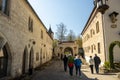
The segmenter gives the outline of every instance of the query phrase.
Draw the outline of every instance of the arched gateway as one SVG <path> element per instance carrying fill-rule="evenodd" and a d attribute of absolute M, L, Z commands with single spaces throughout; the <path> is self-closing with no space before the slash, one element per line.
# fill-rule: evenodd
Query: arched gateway
<path fill-rule="evenodd" d="M 62 41 L 61 43 L 60 41 L 55 49 L 55 55 L 58 56 L 62 54 L 62 55 L 65 54 L 69 54 L 70 53 L 74 56 L 76 54 L 78 54 L 78 43 L 77 45 L 76 41 Z"/>
<path fill-rule="evenodd" d="M 120 41 L 115 41 L 111 43 L 109 49 L 109 55 L 110 67 L 113 68 L 114 68 L 114 63 L 113 60 L 114 62 L 113 51 L 113 47 L 114 49 L 115 45 L 118 45 L 120 48 Z"/>
<path fill-rule="evenodd" d="M 73 52 L 72 48 L 68 47 L 67 46 L 64 50 L 64 54 L 72 54 L 73 56 Z"/>

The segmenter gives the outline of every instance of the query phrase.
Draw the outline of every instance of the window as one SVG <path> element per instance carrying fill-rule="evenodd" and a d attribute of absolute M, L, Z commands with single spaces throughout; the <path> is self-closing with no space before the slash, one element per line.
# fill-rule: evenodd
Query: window
<path fill-rule="evenodd" d="M 0 0 L 0 11 L 7 15 L 9 15 L 9 0 Z"/>
<path fill-rule="evenodd" d="M 41 54 L 40 58 L 42 61 L 42 49 L 41 47 L 40 54 Z"/>
<path fill-rule="evenodd" d="M 93 45 L 91 45 L 91 53 L 93 53 Z"/>
<path fill-rule="evenodd" d="M 33 32 L 33 21 L 29 16 L 28 24 L 28 28 L 30 32 Z"/>
<path fill-rule="evenodd" d="M 2 0 L 0 0 L 0 12 L 2 9 Z"/>
<path fill-rule="evenodd" d="M 43 31 L 41 29 L 41 37 L 43 40 Z"/>
<path fill-rule="evenodd" d="M 100 53 L 100 43 L 98 43 L 98 53 Z"/>
<path fill-rule="evenodd" d="M 39 52 L 37 52 L 36 55 L 36 61 L 40 60 L 39 59 Z"/>
<path fill-rule="evenodd" d="M 96 27 L 96 33 L 100 32 L 99 31 L 99 22 L 97 20 Z"/>

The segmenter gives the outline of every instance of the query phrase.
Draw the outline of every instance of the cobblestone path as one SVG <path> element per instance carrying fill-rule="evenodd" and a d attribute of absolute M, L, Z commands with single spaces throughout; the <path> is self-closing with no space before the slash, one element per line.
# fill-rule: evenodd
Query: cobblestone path
<path fill-rule="evenodd" d="M 80 77 L 75 75 L 75 69 L 74 67 L 74 72 L 73 76 L 70 76 L 67 70 L 67 72 L 64 72 L 63 68 L 63 64 L 62 61 L 58 60 L 53 60 L 51 61 L 45 65 L 42 69 L 39 69 L 35 70 L 35 72 L 33 76 L 32 75 L 32 80 L 96 80 L 94 79 L 90 79 L 87 77 L 82 73 L 82 78 L 80 78 Z"/>

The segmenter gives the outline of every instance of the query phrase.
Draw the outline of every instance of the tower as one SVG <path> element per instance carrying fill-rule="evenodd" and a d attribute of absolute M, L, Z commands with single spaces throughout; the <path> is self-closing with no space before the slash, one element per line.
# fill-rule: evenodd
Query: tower
<path fill-rule="evenodd" d="M 51 28 L 51 26 L 50 26 L 48 31 L 48 35 L 49 34 L 51 38 L 54 38 L 54 34 Z"/>

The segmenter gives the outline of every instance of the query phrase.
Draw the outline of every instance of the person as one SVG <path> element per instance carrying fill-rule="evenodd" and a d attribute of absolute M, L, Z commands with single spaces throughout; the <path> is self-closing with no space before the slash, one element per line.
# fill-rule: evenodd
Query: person
<path fill-rule="evenodd" d="M 34 66 L 30 65 L 29 70 L 29 75 L 32 75 L 33 73 L 33 67 Z"/>
<path fill-rule="evenodd" d="M 94 59 L 95 68 L 97 75 L 99 72 L 99 66 L 101 62 L 100 56 L 99 58 L 97 55 L 98 54 L 95 54 Z"/>
<path fill-rule="evenodd" d="M 63 60 L 63 54 L 61 54 L 61 60 Z"/>
<path fill-rule="evenodd" d="M 79 55 L 78 54 L 74 60 L 74 62 L 76 70 L 76 76 L 78 73 L 79 71 L 79 75 L 81 78 L 81 66 L 82 62 Z"/>
<path fill-rule="evenodd" d="M 68 61 L 69 73 L 72 77 L 73 76 L 73 72 L 74 64 L 74 59 L 72 55 L 73 54 L 69 54 L 68 59 Z"/>
<path fill-rule="evenodd" d="M 67 71 L 67 67 L 68 59 L 66 55 L 65 54 L 63 58 L 64 68 L 65 73 Z"/>
<path fill-rule="evenodd" d="M 90 58 L 89 62 L 90 66 L 89 64 L 92 75 L 94 73 L 93 69 L 94 61 L 91 55 Z"/>

